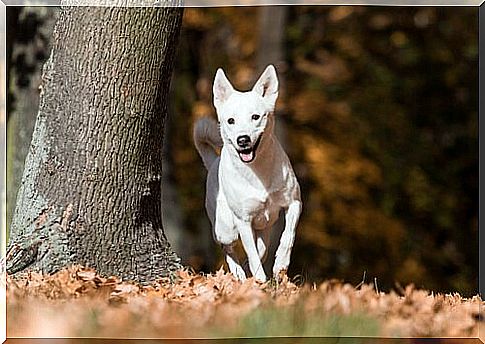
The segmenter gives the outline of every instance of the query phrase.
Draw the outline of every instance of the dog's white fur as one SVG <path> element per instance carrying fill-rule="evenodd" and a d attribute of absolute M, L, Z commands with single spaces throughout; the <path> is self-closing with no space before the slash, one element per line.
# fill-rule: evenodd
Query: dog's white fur
<path fill-rule="evenodd" d="M 273 277 L 278 278 L 285 273 L 290 262 L 290 256 L 294 241 L 296 228 L 302 207 L 299 185 L 287 155 L 274 134 L 274 108 L 278 93 L 278 81 L 275 69 L 271 64 L 265 70 L 250 92 L 237 92 L 226 77 L 222 69 L 217 70 L 213 86 L 214 102 L 220 126 L 220 133 L 216 122 L 208 118 L 199 119 L 194 128 L 194 139 L 196 147 L 208 171 L 206 197 L 206 209 L 212 225 L 215 240 L 222 245 L 230 271 L 238 278 L 242 280 L 246 279 L 246 273 L 236 257 L 233 247 L 239 237 L 247 256 L 251 274 L 259 281 L 266 281 L 266 276 L 262 264 L 266 259 L 271 229 L 278 218 L 281 209 L 285 210 L 285 225 L 276 254 L 273 270 Z M 252 162 L 245 162 L 236 138 L 245 135 L 250 136 L 250 150 L 257 149 L 244 156 L 246 160 L 253 156 Z M 221 147 L 220 157 L 214 151 Z"/>

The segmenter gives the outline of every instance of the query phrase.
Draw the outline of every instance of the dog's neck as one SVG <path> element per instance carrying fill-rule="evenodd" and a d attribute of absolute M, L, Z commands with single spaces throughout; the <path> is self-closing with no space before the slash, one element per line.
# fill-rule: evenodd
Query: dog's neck
<path fill-rule="evenodd" d="M 280 161 L 277 161 L 277 154 L 274 154 L 277 148 L 274 146 L 279 146 L 279 143 L 275 135 L 272 130 L 267 130 L 269 131 L 264 133 L 255 158 L 251 163 L 245 163 L 241 161 L 235 151 L 230 153 L 234 156 L 232 160 L 235 169 L 240 173 L 242 177 L 251 182 L 255 177 L 260 180 L 263 185 L 268 188 L 270 187 L 274 176 L 274 170 L 279 168 Z M 227 147 L 230 149 L 233 147 Z"/>

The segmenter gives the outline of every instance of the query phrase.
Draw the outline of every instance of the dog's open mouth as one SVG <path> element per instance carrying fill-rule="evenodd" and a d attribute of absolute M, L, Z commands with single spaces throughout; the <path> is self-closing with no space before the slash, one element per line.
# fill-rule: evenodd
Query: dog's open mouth
<path fill-rule="evenodd" d="M 256 155 L 256 151 L 258 147 L 261 140 L 262 135 L 260 135 L 257 140 L 253 147 L 249 147 L 244 149 L 238 150 L 237 151 L 241 160 L 245 163 L 249 163 L 253 161 L 255 159 Z"/>

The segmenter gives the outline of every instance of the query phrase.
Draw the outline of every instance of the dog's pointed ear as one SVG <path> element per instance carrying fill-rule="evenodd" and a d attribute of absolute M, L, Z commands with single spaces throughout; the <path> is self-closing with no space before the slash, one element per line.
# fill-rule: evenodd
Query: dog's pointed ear
<path fill-rule="evenodd" d="M 216 73 L 213 85 L 214 106 L 218 109 L 230 96 L 234 91 L 233 87 L 227 78 L 223 70 L 219 68 Z"/>
<path fill-rule="evenodd" d="M 273 65 L 268 65 L 258 80 L 253 87 L 252 91 L 260 95 L 269 101 L 274 105 L 278 96 L 278 86 L 279 86 L 277 74 L 275 69 Z"/>

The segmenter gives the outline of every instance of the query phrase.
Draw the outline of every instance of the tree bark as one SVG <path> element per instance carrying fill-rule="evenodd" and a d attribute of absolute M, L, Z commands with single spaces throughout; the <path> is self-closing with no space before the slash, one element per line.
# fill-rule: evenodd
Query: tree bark
<path fill-rule="evenodd" d="M 14 273 L 27 267 L 49 273 L 69 264 L 76 263 L 94 267 L 100 273 L 106 275 L 114 274 L 126 279 L 149 281 L 168 274 L 179 267 L 178 258 L 172 251 L 163 231 L 161 217 L 161 174 L 164 119 L 167 111 L 168 93 L 176 46 L 181 24 L 183 8 L 62 7 L 54 32 L 53 47 L 43 72 L 40 104 L 31 146 L 26 162 L 11 229 L 11 238 L 7 255 L 7 272 Z"/>

